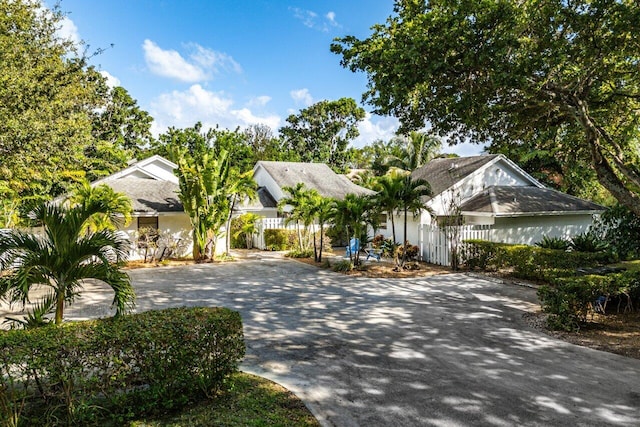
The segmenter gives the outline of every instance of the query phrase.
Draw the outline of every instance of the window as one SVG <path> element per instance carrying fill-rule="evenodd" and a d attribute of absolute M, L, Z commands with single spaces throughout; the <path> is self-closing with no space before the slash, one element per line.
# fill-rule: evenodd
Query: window
<path fill-rule="evenodd" d="M 138 230 L 142 229 L 143 228 L 152 228 L 156 230 L 158 229 L 158 217 L 138 217 Z"/>
<path fill-rule="evenodd" d="M 385 230 L 387 229 L 387 223 L 388 217 L 387 219 L 387 214 L 380 214 L 378 219 L 379 223 L 378 229 Z"/>

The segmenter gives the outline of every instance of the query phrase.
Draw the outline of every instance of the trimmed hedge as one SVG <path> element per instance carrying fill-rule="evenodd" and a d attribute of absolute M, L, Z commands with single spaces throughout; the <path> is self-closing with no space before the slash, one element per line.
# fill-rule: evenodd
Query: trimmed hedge
<path fill-rule="evenodd" d="M 461 253 L 463 265 L 471 269 L 480 268 L 478 269 L 493 271 L 506 268 L 513 268 L 513 275 L 520 278 L 546 281 L 553 277 L 571 275 L 577 268 L 603 265 L 616 261 L 610 253 L 604 252 L 594 253 L 548 249 L 532 246 L 498 243 L 479 240 L 466 240 L 463 245 Z"/>
<path fill-rule="evenodd" d="M 174 308 L 106 319 L 69 323 L 59 327 L 51 326 L 27 330 L 13 330 L 0 333 L 0 422 L 4 425 L 101 425 L 106 419 L 118 424 L 133 417 L 179 408 L 193 400 L 215 395 L 223 386 L 227 376 L 236 371 L 245 351 L 241 319 L 239 313 L 223 308 Z"/>
<path fill-rule="evenodd" d="M 288 250 L 292 248 L 297 246 L 297 233 L 295 230 L 279 229 L 268 229 L 264 231 L 264 236 L 265 244 L 266 248 L 276 251 L 281 251 Z"/>

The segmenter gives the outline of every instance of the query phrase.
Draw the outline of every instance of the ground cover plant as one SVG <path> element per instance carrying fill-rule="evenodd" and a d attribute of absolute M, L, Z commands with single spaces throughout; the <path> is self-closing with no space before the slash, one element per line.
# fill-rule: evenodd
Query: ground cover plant
<path fill-rule="evenodd" d="M 5 425 L 101 425 L 111 423 L 120 425 L 130 419 L 178 410 L 196 400 L 215 397 L 225 389 L 227 378 L 236 371 L 245 351 L 241 320 L 239 313 L 223 308 L 175 308 L 107 319 L 67 323 L 57 327 L 51 326 L 31 329 L 0 332 L 0 424 Z"/>

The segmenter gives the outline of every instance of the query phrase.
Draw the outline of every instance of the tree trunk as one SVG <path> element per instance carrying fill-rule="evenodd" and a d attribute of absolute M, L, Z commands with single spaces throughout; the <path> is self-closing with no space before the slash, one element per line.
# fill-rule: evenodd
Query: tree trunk
<path fill-rule="evenodd" d="M 323 241 L 323 233 L 324 225 L 322 222 L 320 225 L 320 246 L 319 253 L 318 262 L 322 262 L 322 254 L 324 242 Z"/>
<path fill-rule="evenodd" d="M 64 283 L 58 283 L 59 290 L 56 296 L 56 303 L 55 320 L 55 324 L 58 325 L 62 323 L 64 308 L 64 299 L 65 295 L 64 288 Z"/>
<path fill-rule="evenodd" d="M 397 241 L 396 238 L 395 223 L 394 218 L 394 214 L 392 210 L 390 213 L 392 229 L 392 236 L 394 245 Z"/>
<path fill-rule="evenodd" d="M 401 267 L 404 268 L 406 262 L 407 240 L 407 211 L 408 211 L 405 207 L 404 212 L 404 241 L 402 246 L 403 250 L 402 256 Z"/>

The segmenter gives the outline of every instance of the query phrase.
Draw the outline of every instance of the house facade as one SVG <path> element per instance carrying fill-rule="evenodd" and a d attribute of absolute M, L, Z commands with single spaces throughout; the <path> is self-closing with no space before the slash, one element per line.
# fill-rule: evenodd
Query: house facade
<path fill-rule="evenodd" d="M 408 218 L 408 241 L 421 247 L 423 259 L 432 263 L 433 245 L 443 241 L 439 228 L 450 223 L 446 220 L 457 214 L 461 215 L 463 227 L 469 238 L 480 238 L 497 242 L 527 244 L 531 245 L 541 240 L 544 236 L 568 238 L 587 231 L 594 218 L 604 210 L 602 206 L 546 187 L 503 155 L 484 155 L 467 157 L 435 159 L 411 173 L 413 178 L 426 180 L 431 186 L 432 196 L 424 199 L 425 210 L 416 218 Z M 403 217 L 395 216 L 396 240 L 402 240 Z M 381 233 L 387 237 L 391 236 L 391 227 L 387 226 Z"/>

